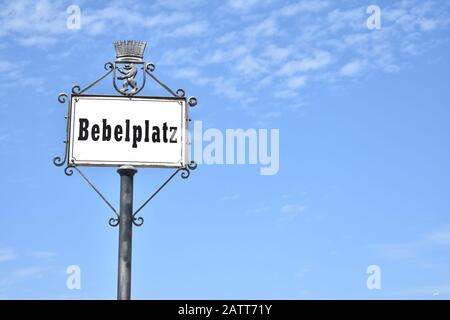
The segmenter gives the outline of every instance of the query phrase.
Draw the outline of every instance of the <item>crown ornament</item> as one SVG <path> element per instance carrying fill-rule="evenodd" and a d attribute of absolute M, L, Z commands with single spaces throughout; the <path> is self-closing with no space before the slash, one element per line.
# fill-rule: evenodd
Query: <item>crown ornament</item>
<path fill-rule="evenodd" d="M 114 42 L 114 45 L 116 53 L 116 62 L 143 62 L 144 53 L 146 46 L 146 42 L 142 41 L 129 40 L 119 41 Z"/>

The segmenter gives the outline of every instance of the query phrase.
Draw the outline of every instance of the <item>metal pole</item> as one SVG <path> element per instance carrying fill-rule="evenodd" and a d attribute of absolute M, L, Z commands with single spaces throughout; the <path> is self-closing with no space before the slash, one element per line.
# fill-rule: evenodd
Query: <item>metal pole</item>
<path fill-rule="evenodd" d="M 133 177 L 137 170 L 131 166 L 121 166 L 117 171 L 121 177 L 120 196 L 120 208 L 119 241 L 118 273 L 118 281 L 117 300 L 130 300 L 131 294 L 131 274 L 132 252 L 132 226 L 133 214 L 132 210 L 133 204 Z"/>

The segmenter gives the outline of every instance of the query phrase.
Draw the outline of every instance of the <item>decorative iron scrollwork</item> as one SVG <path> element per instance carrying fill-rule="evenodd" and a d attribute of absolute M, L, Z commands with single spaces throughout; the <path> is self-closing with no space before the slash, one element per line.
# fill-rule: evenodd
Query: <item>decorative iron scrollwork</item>
<path fill-rule="evenodd" d="M 57 156 L 53 158 L 53 162 L 55 166 L 62 166 L 67 163 L 68 151 L 68 147 L 69 127 L 69 115 L 70 109 L 68 103 L 67 108 L 67 115 L 64 117 L 67 119 L 66 128 L 66 137 L 64 141 L 65 145 L 64 158 L 62 158 L 59 156 Z M 67 102 L 69 96 L 65 93 L 60 93 L 58 96 L 58 102 L 63 104 Z"/>
<path fill-rule="evenodd" d="M 113 217 L 109 219 L 108 224 L 112 227 L 117 227 L 120 223 L 120 218 L 118 217 Z"/>
<path fill-rule="evenodd" d="M 66 166 L 65 170 L 64 168 L 64 173 L 68 176 L 72 176 L 73 174 L 73 168 L 75 167 L 71 166 Z"/>
<path fill-rule="evenodd" d="M 181 177 L 184 179 L 190 178 L 189 177 L 191 173 L 191 170 L 195 170 L 197 167 L 197 163 L 195 161 L 191 161 L 190 163 L 186 165 L 186 167 L 179 169 L 181 172 Z"/>
<path fill-rule="evenodd" d="M 192 96 L 188 98 L 188 103 L 190 107 L 193 107 L 197 105 L 198 101 L 196 97 Z"/>
<path fill-rule="evenodd" d="M 137 217 L 137 219 L 134 215 L 133 218 L 132 223 L 137 227 L 139 227 L 143 225 L 144 221 L 145 220 L 141 217 Z"/>
<path fill-rule="evenodd" d="M 153 72 L 156 68 L 155 64 L 151 63 L 147 63 L 146 65 L 145 63 L 145 71 L 152 72 Z"/>
<path fill-rule="evenodd" d="M 178 90 L 177 88 L 176 95 L 176 96 L 181 98 L 185 97 L 185 92 L 184 90 L 179 88 Z"/>
<path fill-rule="evenodd" d="M 106 73 L 96 80 L 83 88 L 79 85 L 74 85 L 71 90 L 72 95 L 82 95 L 100 82 L 112 73 L 113 75 L 113 87 L 121 94 L 127 96 L 132 96 L 136 95 L 145 87 L 147 75 L 175 98 L 184 98 L 187 103 L 190 107 L 196 106 L 198 102 L 197 98 L 192 96 L 186 99 L 186 91 L 178 88 L 175 92 L 155 76 L 154 72 L 157 67 L 152 63 L 147 63 L 143 61 L 143 55 L 146 44 L 145 42 L 131 41 L 119 41 L 114 44 L 116 51 L 116 58 L 115 62 L 105 62 L 104 67 Z M 104 196 L 75 164 L 68 160 L 69 149 L 70 111 L 70 103 L 68 94 L 62 92 L 58 97 L 58 103 L 67 103 L 66 126 L 66 133 L 64 157 L 57 156 L 52 159 L 55 166 L 62 166 L 66 165 L 64 172 L 67 176 L 72 176 L 74 169 L 78 171 L 83 178 L 94 190 L 111 209 L 114 213 L 115 217 L 110 218 L 108 222 L 110 226 L 115 227 L 120 224 L 120 217 L 116 210 Z M 142 226 L 144 222 L 143 217 L 137 217 L 137 214 L 181 171 L 181 178 L 186 179 L 190 176 L 191 170 L 195 170 L 198 164 L 192 161 L 184 167 L 176 169 L 162 185 L 133 213 L 132 222 L 137 227 Z M 137 79 L 137 75 L 142 71 L 142 80 Z M 122 81 L 121 86 L 116 85 L 116 80 Z"/>

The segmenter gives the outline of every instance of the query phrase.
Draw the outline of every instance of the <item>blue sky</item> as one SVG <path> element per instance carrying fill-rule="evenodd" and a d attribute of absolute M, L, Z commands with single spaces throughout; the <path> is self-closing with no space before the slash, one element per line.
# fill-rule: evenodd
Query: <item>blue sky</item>
<path fill-rule="evenodd" d="M 1 2 L 0 27 L 0 164 L 3 169 L 0 187 L 0 299 L 115 299 L 116 291 L 118 230 L 106 224 L 112 213 L 76 173 L 70 178 L 52 164 L 52 158 L 63 153 L 65 107 L 57 102 L 58 92 L 69 92 L 73 84 L 86 85 L 104 73 L 103 64 L 114 59 L 113 40 L 134 39 L 147 41 L 146 60 L 157 64 L 156 74 L 173 88 L 182 88 L 199 98 L 199 105 L 190 111 L 193 119 L 203 121 L 204 128 L 270 128 L 280 129 L 280 171 L 274 176 L 261 176 L 256 165 L 202 165 L 186 180 L 176 178 L 142 213 L 146 223 L 134 229 L 133 268 L 133 299 L 344 299 L 351 298 L 374 299 L 450 299 L 450 128 L 449 51 L 450 6 L 447 1 L 269 1 L 196 1 L 95 1 L 15 1 Z M 142 202 L 172 171 L 159 169 L 140 169 L 135 179 L 135 206 Z M 120 180 L 114 168 L 88 168 L 83 169 L 117 207 Z M 81 290 L 66 289 L 66 267 L 75 264 L 81 267 Z M 373 3 L 381 8 L 381 30 L 368 30 L 366 8 Z M 381 290 L 367 290 L 367 266 L 378 265 L 381 270 Z M 74 4 L 81 8 L 81 30 L 67 29 L 67 7 Z M 92 93 L 114 93 L 110 81 L 97 86 Z M 165 94 L 156 87 L 147 86 L 146 94 Z"/>

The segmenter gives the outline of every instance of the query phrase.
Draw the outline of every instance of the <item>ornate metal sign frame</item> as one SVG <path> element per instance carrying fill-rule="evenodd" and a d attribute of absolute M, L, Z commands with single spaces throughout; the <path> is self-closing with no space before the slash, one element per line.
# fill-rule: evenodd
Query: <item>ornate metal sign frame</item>
<path fill-rule="evenodd" d="M 177 168 L 184 167 L 187 163 L 187 150 L 188 138 L 187 133 L 188 119 L 188 103 L 186 97 L 171 97 L 149 96 L 128 96 L 106 95 L 94 95 L 90 94 L 76 95 L 72 94 L 70 104 L 70 118 L 68 144 L 68 162 L 73 166 L 119 166 L 124 164 L 144 168 Z M 132 160 L 126 161 L 120 161 L 106 160 L 105 158 L 95 160 L 77 159 L 74 154 L 75 136 L 76 108 L 77 102 L 84 98 L 88 100 L 93 100 L 97 99 L 102 101 L 113 100 L 121 100 L 150 101 L 154 102 L 161 101 L 176 101 L 181 109 L 179 121 L 181 134 L 180 139 L 179 160 L 170 162 L 141 161 Z"/>
<path fill-rule="evenodd" d="M 132 41 L 119 41 L 114 43 L 116 51 L 116 60 L 113 62 L 108 62 L 104 64 L 105 73 L 93 82 L 83 88 L 79 84 L 72 87 L 70 96 L 66 93 L 60 93 L 58 97 L 58 102 L 67 106 L 66 121 L 66 139 L 64 140 L 65 150 L 63 157 L 58 156 L 54 157 L 53 161 L 54 165 L 61 167 L 65 165 L 64 173 L 68 176 L 73 175 L 73 169 L 80 173 L 81 177 L 86 181 L 116 215 L 108 221 L 111 226 L 119 226 L 119 215 L 117 211 L 106 198 L 84 173 L 80 169 L 77 165 L 70 161 L 69 157 L 71 113 L 71 102 L 73 97 L 93 94 L 85 94 L 92 88 L 112 74 L 113 87 L 121 96 L 134 97 L 144 89 L 147 76 L 168 92 L 171 97 L 186 100 L 186 106 L 193 107 L 197 105 L 198 101 L 196 97 L 192 96 L 186 97 L 186 92 L 182 89 L 173 90 L 156 77 L 154 72 L 156 68 L 155 64 L 145 62 L 143 58 L 146 42 Z M 156 191 L 151 194 L 148 198 L 133 214 L 133 224 L 140 227 L 144 221 L 142 217 L 136 217 L 137 213 L 141 211 L 177 174 L 181 172 L 181 178 L 186 179 L 190 176 L 190 171 L 196 169 L 197 165 L 194 161 L 190 161 L 184 166 L 176 169 L 162 184 Z M 141 80 L 135 79 L 140 72 L 141 74 Z M 122 86 L 118 85 L 117 81 L 122 81 Z M 166 97 L 152 97 L 155 98 L 168 98 Z"/>

